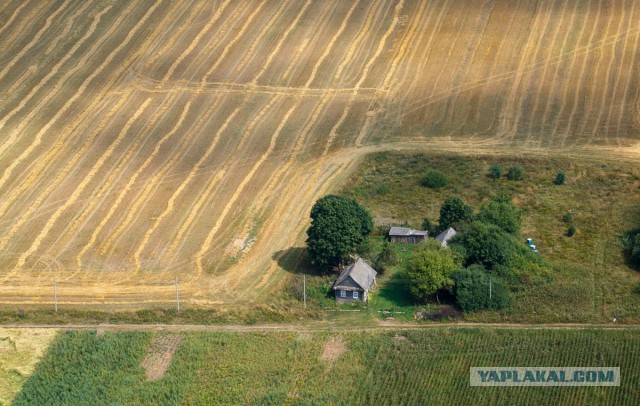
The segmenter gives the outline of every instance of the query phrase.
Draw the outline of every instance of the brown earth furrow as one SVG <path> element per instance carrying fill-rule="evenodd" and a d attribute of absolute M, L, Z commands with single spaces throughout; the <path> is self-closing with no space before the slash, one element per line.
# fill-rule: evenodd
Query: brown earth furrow
<path fill-rule="evenodd" d="M 148 98 L 131 117 L 122 129 L 117 137 L 100 158 L 96 162 L 87 175 L 74 191 L 69 198 L 64 204 L 57 208 L 56 212 L 49 218 L 45 226 L 40 232 L 29 248 L 22 253 L 12 272 L 13 274 L 23 267 L 26 260 L 31 254 L 37 250 L 42 239 L 46 236 L 62 213 L 76 202 L 97 173 L 104 165 L 106 161 L 113 153 L 119 144 L 122 143 L 129 130 L 144 112 L 153 99 Z M 14 226 L 10 232 L 3 236 L 0 240 L 0 250 L 4 248 L 9 240 L 18 229 Z"/>
<path fill-rule="evenodd" d="M 4 35 L 4 31 L 7 31 L 25 6 L 29 5 L 27 13 L 28 14 L 20 18 L 16 27 L 11 28 L 9 36 L 7 38 L 3 38 L 0 42 L 0 49 L 4 51 L 8 50 L 8 46 L 16 41 L 19 36 L 29 32 L 29 28 L 34 26 L 34 22 L 38 21 L 37 17 L 43 10 L 51 5 L 50 3 L 41 1 L 35 1 L 36 5 L 33 5 L 34 2 L 24 1 L 22 5 L 17 8 L 12 15 L 2 27 L 0 30 L 0 35 Z M 4 66 L 2 63 L 0 66 Z"/>
<path fill-rule="evenodd" d="M 2 204 L 0 204 L 0 217 L 4 214 L 9 206 L 18 198 L 18 194 L 27 190 L 36 180 L 46 168 L 48 163 L 52 161 L 63 150 L 64 144 L 64 138 L 60 138 L 53 148 L 44 156 L 39 157 L 35 166 L 31 168 L 29 176 L 26 181 L 22 182 L 19 188 L 14 190 L 4 198 Z M 42 137 L 46 134 L 56 121 L 60 119 L 63 115 L 86 91 L 93 80 L 105 69 L 128 42 L 131 37 L 138 29 L 133 29 L 125 41 L 109 55 L 99 67 L 88 77 L 83 82 L 72 97 L 60 108 L 56 114 L 40 131 L 36 137 Z M 121 17 L 113 26 L 111 30 L 103 36 L 104 41 L 115 31 L 125 18 L 126 12 Z M 74 128 L 86 119 L 87 115 L 93 110 L 87 108 L 77 119 L 75 124 L 70 128 Z M 50 192 L 54 186 L 60 183 L 63 178 L 59 176 L 56 182 L 48 184 L 47 190 Z M 143 23 L 149 15 L 153 12 L 155 8 L 150 8 L 140 22 Z M 100 41 L 94 45 L 94 50 L 99 49 Z M 24 152 L 21 156 L 27 156 Z M 41 196 L 47 193 L 41 193 Z M 113 83 L 114 79 L 109 82 Z"/>
<path fill-rule="evenodd" d="M 618 43 L 614 48 L 614 56 L 611 58 L 618 60 L 618 68 L 614 75 L 614 83 L 610 101 L 603 101 L 609 105 L 609 110 L 607 113 L 607 119 L 604 126 L 606 130 L 606 140 L 609 141 L 608 137 L 612 127 L 612 121 L 614 114 L 614 108 L 617 107 L 613 101 L 618 100 L 616 97 L 620 89 L 621 78 L 624 76 L 625 72 L 624 60 L 627 53 L 627 45 L 630 38 L 629 37 L 625 37 L 624 41 Z M 631 10 L 627 13 L 627 5 L 622 5 L 625 12 L 627 23 L 625 31 L 629 32 L 632 28 L 633 17 L 636 9 L 636 2 L 634 1 Z M 618 137 L 616 133 L 615 138 L 617 144 L 620 145 Z M 620 117 L 617 117 L 617 122 Z M 620 127 L 616 127 L 617 130 Z"/>
<path fill-rule="evenodd" d="M 95 16 L 91 25 L 85 35 L 77 41 L 73 47 L 51 70 L 22 100 L 20 104 L 0 120 L 0 131 L 6 124 L 6 123 L 25 107 L 44 86 L 56 75 L 61 68 L 94 33 L 103 15 L 107 13 L 113 6 L 108 6 Z M 15 143 L 23 129 L 33 118 L 47 102 L 57 95 L 57 91 L 50 91 L 46 96 L 41 99 L 31 111 L 11 133 L 11 135 L 0 146 L 0 156 L 5 153 L 7 149 Z M 83 63 L 78 63 L 74 68 L 68 71 L 56 84 L 56 88 L 60 89 L 63 83 L 71 77 L 74 73 L 80 69 Z M 7 171 L 6 169 L 0 182 L 0 188 L 6 183 Z M 21 161 L 18 158 L 14 163 Z"/>
<path fill-rule="evenodd" d="M 266 0 L 262 0 L 249 16 L 234 38 L 226 45 L 222 52 L 217 58 L 214 64 L 210 68 L 204 76 L 201 83 L 205 84 L 208 79 L 216 70 L 220 64 L 225 60 L 225 58 L 236 43 L 243 37 L 245 33 L 251 25 L 256 16 L 258 15 L 266 3 Z"/>
<path fill-rule="evenodd" d="M 633 70 L 629 71 L 631 72 L 626 72 L 627 80 L 624 86 L 623 96 L 622 101 L 620 105 L 617 124 L 616 130 L 617 134 L 621 132 L 622 124 L 623 119 L 626 117 L 625 112 L 625 108 L 629 107 L 628 101 L 629 94 L 631 89 L 631 85 L 633 81 L 637 76 Z M 635 40 L 632 48 L 633 52 L 629 60 L 631 65 L 637 58 L 638 49 L 640 46 L 640 33 L 635 33 Z M 620 66 L 626 66 L 623 59 Z M 634 0 L 634 10 L 637 3 Z M 625 57 L 630 53 L 626 52 Z"/>
<path fill-rule="evenodd" d="M 191 106 L 191 100 L 185 106 L 178 120 L 170 131 L 165 134 L 161 140 L 157 143 L 152 152 L 141 166 L 136 171 L 119 194 L 115 201 L 111 206 L 109 211 L 102 219 L 98 225 L 94 230 L 89 241 L 80 251 L 77 258 L 81 258 L 95 243 L 98 236 L 104 227 L 110 220 L 122 203 L 125 197 L 132 188 L 143 171 L 147 169 L 158 155 L 163 145 L 175 136 L 182 125 Z M 81 261 L 79 264 L 79 270 L 81 267 Z"/>
<path fill-rule="evenodd" d="M 554 126 L 552 132 L 554 134 L 559 134 L 560 127 L 563 122 L 566 122 L 565 118 L 565 113 L 570 104 L 569 90 L 571 89 L 571 85 L 575 85 L 575 83 L 567 77 L 567 72 L 571 73 L 575 72 L 576 63 L 579 58 L 580 54 L 576 53 L 573 53 L 568 67 L 563 74 L 564 79 L 562 89 L 560 90 L 558 98 L 562 100 L 560 109 L 554 121 Z M 593 0 L 589 0 L 586 6 L 586 11 L 584 21 L 579 22 L 581 28 L 576 40 L 576 44 L 581 44 L 582 39 L 586 33 L 586 29 L 589 25 L 589 16 L 591 15 Z"/>
<path fill-rule="evenodd" d="M 282 45 L 299 22 L 302 17 L 312 2 L 311 0 L 307 0 L 303 6 L 293 22 L 289 26 L 281 37 L 276 46 L 269 55 L 266 60 L 263 66 L 259 72 L 254 78 L 250 84 L 256 85 L 258 81 L 270 66 L 276 54 L 279 52 Z"/>
<path fill-rule="evenodd" d="M 599 51 L 595 65 L 595 68 L 591 71 L 593 76 L 590 78 L 592 83 L 597 78 L 600 78 L 600 72 L 604 65 L 603 61 L 605 56 L 605 47 L 603 46 L 596 49 Z M 590 91 L 586 100 L 585 112 L 587 118 L 594 114 L 594 106 L 596 95 L 596 89 L 592 86 L 590 86 Z M 588 119 L 583 119 L 579 128 L 573 135 L 583 136 L 586 135 L 587 126 L 594 123 Z M 611 35 L 611 31 L 614 20 L 610 12 L 606 19 L 607 23 L 604 32 L 604 37 L 607 38 Z M 589 138 L 590 143 L 593 140 L 594 134 L 590 131 Z M 607 6 L 611 11 L 611 3 Z M 616 0 L 609 0 L 612 1 Z"/>
<path fill-rule="evenodd" d="M 214 15 L 205 26 L 184 51 L 174 62 L 169 69 L 162 80 L 167 81 L 173 74 L 179 65 L 181 63 L 182 63 L 195 48 L 209 29 L 215 25 L 218 20 L 225 9 L 232 0 L 225 0 L 223 4 L 217 9 Z M 224 56 L 220 56 L 220 60 L 222 60 Z"/>
<path fill-rule="evenodd" d="M 556 89 L 560 86 L 556 85 L 558 77 L 558 73 L 562 66 L 559 62 L 552 67 L 553 75 L 550 82 L 546 81 L 547 73 L 552 64 L 545 65 L 540 78 L 538 87 L 531 111 L 531 117 L 529 121 L 527 139 L 534 138 L 534 126 L 537 122 L 542 126 L 546 125 L 548 112 L 552 101 L 556 99 Z M 576 2 L 570 13 L 570 21 L 568 25 L 559 27 L 555 31 L 551 43 L 556 44 L 559 36 L 564 32 L 564 36 L 559 51 L 560 56 L 566 54 L 565 50 L 570 34 L 574 27 L 578 9 L 578 2 Z M 535 116 L 540 104 L 540 98 L 546 99 L 546 104 L 540 120 L 535 120 Z M 563 10 L 560 18 L 561 22 L 566 20 L 565 13 L 566 13 L 568 4 L 564 3 Z M 538 138 L 542 137 L 543 133 L 539 130 Z M 552 58 L 545 58 L 548 60 Z"/>

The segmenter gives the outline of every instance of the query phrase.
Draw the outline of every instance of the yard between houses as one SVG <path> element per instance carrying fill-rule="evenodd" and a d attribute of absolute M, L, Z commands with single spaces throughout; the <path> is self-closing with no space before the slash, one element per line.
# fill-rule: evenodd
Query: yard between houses
<path fill-rule="evenodd" d="M 181 341 L 164 376 L 154 381 L 148 381 L 142 364 L 154 342 L 172 332 L 118 332 L 72 331 L 61 333 L 16 398 L 14 404 L 76 404 L 89 401 L 93 404 L 425 404 L 437 403 L 476 404 L 633 404 L 640 396 L 640 346 L 636 329 L 535 329 L 435 327 L 427 330 L 357 331 L 300 331 L 243 333 L 221 332 L 181 332 Z M 469 387 L 469 368 L 490 366 L 621 367 L 621 387 L 481 388 Z"/>
<path fill-rule="evenodd" d="M 640 273 L 629 266 L 625 260 L 622 238 L 625 233 L 640 228 L 640 165 L 607 161 L 594 162 L 579 158 L 475 156 L 394 152 L 382 152 L 368 156 L 349 180 L 341 193 L 353 198 L 370 210 L 383 233 L 386 226 L 403 224 L 419 229 L 425 217 L 437 225 L 440 207 L 446 196 L 458 196 L 477 210 L 497 195 L 504 193 L 510 194 L 523 215 L 521 238 L 523 246 L 527 237 L 533 238 L 541 255 L 552 268 L 548 282 L 525 282 L 514 294 L 514 306 L 504 311 L 487 311 L 466 315 L 465 320 L 486 322 L 497 321 L 544 323 L 571 322 L 607 322 L 615 318 L 619 322 L 640 323 Z M 381 307 L 415 311 L 406 291 L 406 281 L 401 275 L 401 264 L 378 278 L 379 290 L 372 297 L 369 306 L 379 311 Z M 522 181 L 488 178 L 489 168 L 494 165 L 500 165 L 505 173 L 511 165 L 521 165 L 526 175 Z M 420 186 L 420 178 L 432 168 L 444 172 L 448 178 L 448 186 L 435 190 Z M 395 245 L 401 258 L 407 258 L 415 246 Z M 560 170 L 566 174 L 566 184 L 556 186 L 554 179 Z M 372 237 L 373 251 L 380 245 L 381 237 Z M 573 226 L 578 230 L 574 236 L 567 237 L 567 228 Z M 568 222 L 567 213 L 573 217 Z"/>

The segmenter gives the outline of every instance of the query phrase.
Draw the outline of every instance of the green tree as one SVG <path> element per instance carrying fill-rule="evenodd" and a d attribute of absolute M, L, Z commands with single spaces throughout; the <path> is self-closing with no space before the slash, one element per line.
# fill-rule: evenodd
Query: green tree
<path fill-rule="evenodd" d="M 445 200 L 440 210 L 439 226 L 442 231 L 446 229 L 455 223 L 462 222 L 471 222 L 473 218 L 473 209 L 470 205 L 465 204 L 463 200 L 457 197 L 447 197 Z"/>
<path fill-rule="evenodd" d="M 572 225 L 568 227 L 566 234 L 568 237 L 572 237 L 575 234 L 577 230 L 575 226 Z"/>
<path fill-rule="evenodd" d="M 489 173 L 488 176 L 492 179 L 499 179 L 502 175 L 502 168 L 498 165 L 494 165 L 489 169 Z"/>
<path fill-rule="evenodd" d="M 429 170 L 421 180 L 421 185 L 432 189 L 436 189 L 441 188 L 447 185 L 448 181 L 447 176 L 443 172 L 436 170 Z"/>
<path fill-rule="evenodd" d="M 456 237 L 455 242 L 463 245 L 466 258 L 465 262 L 467 265 L 476 264 L 480 264 L 488 269 L 492 269 L 498 266 L 508 266 L 512 255 L 516 249 L 513 241 L 509 238 L 510 236 L 497 226 L 480 222 L 474 222 L 462 233 Z"/>
<path fill-rule="evenodd" d="M 455 285 L 454 291 L 458 305 L 465 312 L 473 312 L 485 309 L 497 310 L 508 307 L 511 303 L 511 296 L 509 291 L 500 278 L 490 277 L 480 265 L 474 265 L 468 268 L 463 268 L 456 271 L 452 275 Z"/>
<path fill-rule="evenodd" d="M 507 179 L 512 180 L 520 180 L 524 179 L 524 169 L 519 165 L 512 165 L 509 169 L 507 175 Z"/>
<path fill-rule="evenodd" d="M 508 233 L 515 234 L 519 232 L 521 224 L 521 211 L 512 203 L 500 202 L 494 201 L 482 207 L 476 217 L 477 220 L 488 224 L 492 224 L 497 226 Z"/>
<path fill-rule="evenodd" d="M 313 265 L 324 271 L 331 266 L 336 266 L 342 263 L 351 255 L 355 253 L 357 248 L 362 245 L 366 238 L 373 231 L 373 221 L 371 216 L 362 206 L 352 199 L 334 195 L 328 195 L 318 200 L 314 205 L 311 211 L 311 225 L 307 232 L 307 243 L 308 253 Z"/>
<path fill-rule="evenodd" d="M 565 182 L 565 174 L 563 171 L 559 171 L 557 174 L 555 179 L 554 182 L 557 185 L 563 185 Z"/>
<path fill-rule="evenodd" d="M 374 267 L 378 272 L 382 274 L 386 272 L 390 266 L 397 265 L 399 261 L 397 254 L 396 249 L 394 245 L 385 240 L 381 251 L 376 258 L 374 262 Z"/>
<path fill-rule="evenodd" d="M 453 285 L 452 274 L 459 266 L 452 251 L 441 247 L 438 243 L 432 240 L 425 244 L 409 258 L 405 264 L 405 275 L 408 282 L 408 288 L 411 295 L 417 300 L 424 303 L 428 298 L 439 290 Z"/>
<path fill-rule="evenodd" d="M 436 228 L 431 222 L 428 218 L 424 218 L 422 225 L 422 230 L 426 230 L 428 232 L 428 236 L 430 237 L 435 236 L 436 232 Z"/>

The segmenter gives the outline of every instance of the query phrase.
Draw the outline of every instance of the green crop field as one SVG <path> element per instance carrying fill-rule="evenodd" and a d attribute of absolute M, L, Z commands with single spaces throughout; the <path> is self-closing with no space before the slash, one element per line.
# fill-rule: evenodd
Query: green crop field
<path fill-rule="evenodd" d="M 165 375 L 158 380 L 147 381 L 141 364 L 151 344 L 169 333 L 129 332 L 95 334 L 90 331 L 61 333 L 15 400 L 16 405 L 39 404 L 320 404 L 497 404 L 635 404 L 640 395 L 640 342 L 635 329 L 598 330 L 455 328 L 436 327 L 431 329 L 387 332 L 352 332 L 189 333 L 184 336 Z M 621 387 L 478 388 L 469 386 L 469 368 L 490 366 L 621 367 Z"/>

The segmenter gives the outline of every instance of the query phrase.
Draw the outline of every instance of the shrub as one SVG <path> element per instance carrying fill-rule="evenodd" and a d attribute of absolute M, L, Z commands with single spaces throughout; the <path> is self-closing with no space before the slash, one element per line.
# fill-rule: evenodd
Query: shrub
<path fill-rule="evenodd" d="M 509 168 L 507 175 L 507 179 L 512 180 L 523 180 L 524 178 L 524 169 L 519 165 L 514 165 Z"/>
<path fill-rule="evenodd" d="M 501 167 L 497 165 L 493 165 L 489 170 L 489 175 L 488 173 L 489 178 L 494 179 L 499 179 L 502 175 L 502 169 Z"/>
<path fill-rule="evenodd" d="M 432 295 L 440 289 L 454 285 L 450 275 L 460 266 L 456 262 L 455 257 L 451 251 L 442 247 L 436 241 L 432 240 L 424 245 L 410 257 L 405 266 L 405 276 L 408 281 L 408 288 L 410 293 L 417 301 L 424 302 Z"/>
<path fill-rule="evenodd" d="M 628 233 L 624 237 L 623 242 L 627 258 L 630 265 L 640 269 L 640 230 Z"/>
<path fill-rule="evenodd" d="M 554 184 L 559 185 L 563 185 L 565 181 L 565 174 L 563 171 L 559 171 L 556 176 L 555 181 L 554 179 Z"/>
<path fill-rule="evenodd" d="M 572 213 L 568 212 L 565 214 L 564 214 L 562 218 L 565 223 L 571 223 L 573 221 L 574 217 Z"/>
<path fill-rule="evenodd" d="M 465 312 L 473 312 L 485 309 L 497 310 L 507 308 L 511 303 L 511 296 L 509 291 L 504 284 L 499 278 L 488 276 L 482 267 L 476 265 L 466 269 L 464 268 L 458 270 L 452 275 L 455 285 L 454 291 L 458 305 Z"/>
<path fill-rule="evenodd" d="M 568 237 L 572 237 L 576 232 L 577 231 L 575 226 L 572 226 L 568 227 L 566 234 Z"/>
<path fill-rule="evenodd" d="M 508 233 L 515 234 L 520 230 L 521 222 L 521 214 L 519 209 L 512 203 L 496 202 L 494 201 L 482 207 L 476 217 L 477 220 L 488 224 L 492 224 L 497 226 Z"/>
<path fill-rule="evenodd" d="M 428 236 L 430 237 L 435 236 L 436 232 L 436 228 L 427 217 L 423 221 L 422 226 L 422 230 L 426 230 L 428 232 Z"/>
<path fill-rule="evenodd" d="M 374 266 L 378 272 L 382 274 L 386 272 L 390 266 L 397 265 L 399 261 L 396 250 L 395 246 L 391 244 L 385 240 L 381 251 L 378 255 L 374 261 Z"/>
<path fill-rule="evenodd" d="M 464 201 L 457 197 L 447 197 L 445 200 L 440 210 L 439 229 L 444 230 L 451 226 L 452 224 L 460 222 L 471 222 L 473 218 L 473 208 L 470 206 L 464 203 Z"/>
<path fill-rule="evenodd" d="M 444 187 L 448 184 L 448 180 L 446 176 L 443 172 L 436 170 L 431 170 L 421 179 L 421 185 L 432 189 L 436 189 Z"/>

